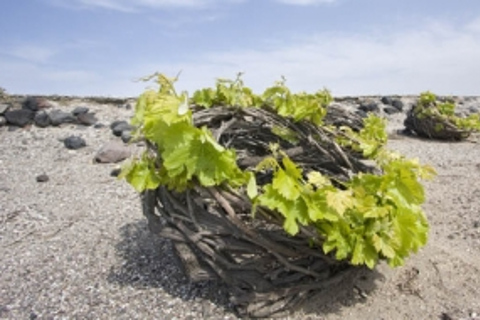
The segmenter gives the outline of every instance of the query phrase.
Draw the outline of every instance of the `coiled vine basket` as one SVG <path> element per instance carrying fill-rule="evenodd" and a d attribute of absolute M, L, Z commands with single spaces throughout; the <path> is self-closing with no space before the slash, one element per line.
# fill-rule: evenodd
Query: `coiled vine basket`
<path fill-rule="evenodd" d="M 452 101 L 438 101 L 437 97 L 432 92 L 423 92 L 420 96 L 416 104 L 410 109 L 404 122 L 406 128 L 421 137 L 431 139 L 459 141 L 467 139 L 473 132 L 480 130 L 480 125 L 478 115 L 472 115 L 468 117 L 457 117 L 454 112 L 456 104 Z"/>
<path fill-rule="evenodd" d="M 473 131 L 460 128 L 450 120 L 443 117 L 438 114 L 433 113 L 429 115 L 423 115 L 417 111 L 415 105 L 407 114 L 404 124 L 407 129 L 414 132 L 420 137 L 431 139 L 446 140 L 458 141 L 467 139 Z"/>
<path fill-rule="evenodd" d="M 359 272 L 364 267 L 354 267 L 347 262 L 335 260 L 333 256 L 324 254 L 320 247 L 313 247 L 309 240 L 318 236 L 315 230 L 301 226 L 298 234 L 290 236 L 282 229 L 283 219 L 278 213 L 262 207 L 257 208 L 255 218 L 252 217 L 252 204 L 244 192 L 224 187 L 203 187 L 198 185 L 184 192 L 174 192 L 161 185 L 156 190 L 147 190 L 142 193 L 143 212 L 147 219 L 150 230 L 155 234 L 172 240 L 182 268 L 191 281 L 218 280 L 226 284 L 230 289 L 232 303 L 240 316 L 265 317 L 293 310 L 309 296 L 316 292 L 326 290 Z M 194 110 L 193 116 L 195 127 L 207 126 L 221 145 L 236 150 L 239 168 L 253 168 L 271 153 L 269 147 L 270 143 L 279 143 L 281 148 L 294 162 L 307 171 L 311 169 L 340 181 L 347 181 L 352 174 L 360 172 L 376 172 L 376 168 L 363 161 L 358 154 L 338 145 L 332 132 L 306 121 L 295 122 L 265 108 L 238 108 L 215 107 L 207 109 L 199 108 Z M 357 131 L 362 127 L 362 120 L 356 115 L 340 109 L 330 108 L 324 121 L 329 124 L 346 125 Z M 272 133 L 272 126 L 290 129 L 299 137 L 299 142 L 293 144 Z M 261 186 L 271 180 L 271 172 L 256 173 L 257 184 Z M 157 148 L 152 144 L 146 143 L 149 150 L 154 154 Z"/>

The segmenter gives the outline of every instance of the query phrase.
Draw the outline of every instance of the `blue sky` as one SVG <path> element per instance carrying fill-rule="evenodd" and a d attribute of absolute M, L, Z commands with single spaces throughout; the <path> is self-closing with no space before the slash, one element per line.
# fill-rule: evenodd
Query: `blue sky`
<path fill-rule="evenodd" d="M 416 94 L 427 89 L 439 94 L 480 95 L 480 1 L 472 0 L 220 0 L 1 0 L 0 5 L 0 85 L 10 93 L 37 94 L 137 96 L 150 84 L 134 81 L 157 71 L 173 76 L 181 71 L 178 88 L 190 91 L 212 85 L 217 77 L 234 78 L 237 72 L 243 71 L 246 84 L 259 92 L 284 75 L 290 88 L 296 91 L 313 91 L 326 87 L 335 95 Z"/>

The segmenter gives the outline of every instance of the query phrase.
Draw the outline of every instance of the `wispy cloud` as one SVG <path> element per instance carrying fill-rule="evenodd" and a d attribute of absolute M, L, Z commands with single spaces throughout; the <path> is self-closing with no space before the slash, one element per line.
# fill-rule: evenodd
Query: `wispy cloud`
<path fill-rule="evenodd" d="M 176 15 L 173 17 L 167 17 L 162 19 L 158 18 L 150 18 L 149 20 L 153 23 L 164 27 L 171 30 L 174 30 L 189 26 L 207 23 L 215 22 L 226 17 L 218 13 L 213 14 L 195 15 Z"/>
<path fill-rule="evenodd" d="M 406 94 L 415 94 L 425 90 L 431 90 L 439 94 L 449 94 L 462 95 L 479 94 L 480 72 L 480 19 L 466 21 L 462 26 L 440 21 L 422 24 L 418 23 L 409 30 L 395 31 L 385 29 L 373 34 L 320 33 L 302 38 L 279 39 L 274 42 L 266 41 L 263 47 L 204 52 L 192 50 L 190 57 L 186 56 L 182 61 L 137 59 L 119 69 L 108 72 L 89 70 L 79 70 L 71 65 L 55 66 L 40 63 L 60 54 L 56 48 L 20 51 L 26 58 L 13 60 L 13 56 L 0 62 L 0 84 L 12 92 L 22 91 L 65 94 L 130 96 L 139 94 L 147 85 L 143 83 L 134 83 L 133 80 L 158 71 L 172 76 L 183 70 L 178 84 L 179 90 L 192 90 L 213 85 L 216 77 L 234 78 L 238 71 L 243 71 L 246 84 L 258 92 L 269 86 L 282 75 L 286 76 L 288 85 L 294 90 L 314 91 L 325 86 L 335 95 Z"/>
<path fill-rule="evenodd" d="M 168 64 L 160 62 L 139 67 L 137 71 L 141 74 L 157 71 L 162 71 L 173 75 L 183 69 L 179 87 L 190 90 L 212 85 L 215 77 L 234 77 L 238 71 L 244 71 L 246 84 L 259 91 L 270 85 L 282 75 L 286 76 L 291 89 L 313 91 L 325 86 L 337 95 L 348 95 L 389 93 L 394 94 L 414 94 L 426 90 L 430 90 L 443 94 L 479 94 L 480 64 L 478 60 L 480 53 L 480 34 L 471 22 L 456 27 L 447 23 L 436 22 L 407 31 L 369 35 L 322 34 L 299 40 L 285 40 L 274 47 L 255 50 L 244 50 L 213 52 L 201 55 L 185 63 Z"/>
<path fill-rule="evenodd" d="M 186 8 L 195 9 L 206 8 L 214 4 L 237 3 L 243 2 L 246 0 L 166 0 L 49 0 L 51 4 L 72 8 L 87 9 L 95 9 L 95 8 L 112 10 L 124 12 L 137 12 L 143 9 L 154 8 Z"/>
<path fill-rule="evenodd" d="M 45 63 L 55 55 L 59 52 L 56 48 L 45 46 L 27 43 L 27 44 L 14 45 L 14 46 L 1 49 L 0 48 L 0 52 L 6 55 L 29 62 L 40 63 Z"/>
<path fill-rule="evenodd" d="M 277 2 L 284 3 L 282 4 L 294 5 L 305 6 L 316 5 L 332 3 L 338 1 L 336 0 L 274 0 Z"/>

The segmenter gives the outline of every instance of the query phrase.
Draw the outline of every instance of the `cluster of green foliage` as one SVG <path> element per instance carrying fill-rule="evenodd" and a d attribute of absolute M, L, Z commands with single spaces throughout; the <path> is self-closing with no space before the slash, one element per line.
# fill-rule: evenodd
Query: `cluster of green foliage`
<path fill-rule="evenodd" d="M 362 153 L 364 157 L 374 159 L 378 152 L 384 149 L 387 142 L 388 136 L 386 132 L 386 124 L 384 119 L 378 117 L 371 113 L 368 117 L 363 120 L 364 124 L 363 128 L 358 133 L 353 131 L 350 127 L 340 127 L 341 133 L 337 138 L 337 141 L 340 145 L 351 148 L 354 150 Z"/>
<path fill-rule="evenodd" d="M 302 170 L 284 154 L 280 164 L 275 155 L 268 158 L 258 165 L 257 170 L 274 170 L 272 182 L 262 187 L 262 192 L 253 199 L 255 204 L 264 206 L 281 213 L 285 217 L 284 228 L 291 235 L 298 233 L 300 226 L 315 226 L 323 241 L 322 247 L 325 253 L 335 251 L 335 256 L 338 260 L 350 259 L 351 263 L 357 265 L 364 264 L 371 268 L 381 259 L 386 259 L 391 266 L 401 266 L 408 255 L 426 244 L 428 232 L 428 223 L 420 206 L 424 201 L 424 190 L 417 178 L 430 178 L 434 173 L 432 169 L 421 165 L 415 160 L 407 160 L 397 154 L 385 152 L 379 153 L 378 158 L 384 172 L 384 175 L 358 174 L 350 181 L 342 184 L 342 188 L 335 187 L 329 178 L 316 171 L 307 172 L 305 180 Z"/>
<path fill-rule="evenodd" d="M 251 89 L 244 86 L 244 83 L 241 77 L 243 73 L 238 73 L 236 80 L 224 79 L 217 79 L 216 88 L 205 88 L 194 92 L 192 99 L 192 103 L 205 108 L 209 108 L 213 106 L 247 107 L 252 106 L 260 106 L 262 102 L 259 96 L 255 95 Z"/>
<path fill-rule="evenodd" d="M 364 265 L 373 268 L 380 259 L 387 260 L 391 266 L 400 266 L 411 252 L 415 252 L 427 242 L 428 222 L 420 206 L 424 200 L 424 190 L 418 180 L 433 177 L 433 169 L 385 149 L 386 135 L 383 121 L 373 115 L 366 119 L 364 128 L 358 133 L 346 128 L 326 128 L 337 132 L 339 143 L 362 153 L 366 157 L 375 161 L 384 174 L 358 173 L 348 182 L 334 181 L 329 177 L 317 171 L 305 172 L 296 164 L 275 144 L 271 146 L 272 156 L 265 159 L 254 169 L 243 171 L 236 165 L 236 150 L 226 148 L 217 143 L 207 127 L 198 128 L 193 125 L 190 104 L 207 108 L 218 105 L 235 108 L 252 107 L 266 107 L 296 121 L 310 121 L 321 126 L 327 105 L 332 99 L 326 90 L 313 94 L 293 94 L 285 86 L 284 81 L 277 83 L 260 95 L 253 94 L 238 77 L 235 81 L 219 80 L 215 89 L 204 89 L 195 92 L 191 100 L 185 91 L 177 95 L 173 84 L 176 80 L 158 74 L 159 91 L 147 90 L 138 100 L 132 124 L 138 128 L 137 134 L 142 135 L 157 147 L 157 154 L 146 153 L 123 168 L 121 175 L 139 192 L 163 185 L 178 191 L 183 191 L 195 184 L 203 186 L 225 186 L 246 192 L 252 203 L 253 214 L 261 207 L 276 211 L 284 217 L 284 231 L 293 236 L 306 226 L 314 228 L 319 236 L 311 240 L 311 244 L 320 246 L 326 254 L 333 252 L 338 260 L 348 259 L 354 265 Z M 255 175 L 266 170 L 272 172 L 273 177 L 270 183 L 257 187 Z M 288 133 L 278 131 L 278 135 L 292 136 Z"/>
<path fill-rule="evenodd" d="M 186 92 L 177 94 L 173 85 L 174 79 L 170 79 L 160 74 L 157 79 L 160 86 L 159 91 L 149 90 L 140 96 L 136 106 L 135 114 L 131 124 L 138 127 L 137 134 L 141 134 L 149 141 L 155 144 L 158 149 L 158 156 L 145 153 L 140 161 L 135 161 L 123 170 L 123 175 L 139 193 L 144 190 L 157 188 L 160 184 L 179 191 L 183 191 L 195 182 L 203 186 L 214 186 L 227 182 L 235 187 L 242 186 L 251 174 L 247 174 L 240 170 L 236 164 L 236 155 L 235 150 L 225 148 L 216 142 L 211 133 L 206 127 L 196 128 L 193 124 L 192 112 L 189 107 L 190 102 Z"/>
<path fill-rule="evenodd" d="M 442 102 L 438 100 L 436 95 L 428 91 L 420 94 L 417 105 L 413 111 L 420 117 L 438 117 L 442 120 L 445 120 L 453 124 L 459 129 L 469 131 L 480 131 L 480 114 L 472 114 L 467 117 L 459 117 L 455 115 L 455 110 L 456 106 L 453 100 L 446 99 L 446 101 Z M 443 130 L 443 125 L 440 121 L 437 125 L 436 130 Z"/>
<path fill-rule="evenodd" d="M 193 94 L 192 103 L 205 108 L 209 108 L 213 106 L 246 107 L 269 107 L 274 109 L 279 115 L 292 118 L 296 121 L 305 120 L 311 121 L 319 126 L 326 113 L 326 106 L 333 100 L 331 94 L 326 90 L 319 91 L 314 94 L 308 94 L 303 92 L 293 94 L 285 84 L 285 79 L 283 78 L 265 91 L 262 95 L 257 95 L 249 88 L 244 86 L 240 72 L 235 80 L 223 79 L 218 79 L 215 88 L 205 88 L 197 91 Z"/>
<path fill-rule="evenodd" d="M 305 120 L 310 121 L 317 125 L 321 125 L 323 119 L 327 111 L 325 107 L 334 100 L 327 90 L 318 91 L 314 94 L 310 94 L 302 92 L 294 94 L 290 90 L 285 84 L 285 79 L 282 79 L 273 86 L 266 89 L 261 98 L 265 105 L 270 105 L 280 116 L 292 118 L 295 121 Z"/>

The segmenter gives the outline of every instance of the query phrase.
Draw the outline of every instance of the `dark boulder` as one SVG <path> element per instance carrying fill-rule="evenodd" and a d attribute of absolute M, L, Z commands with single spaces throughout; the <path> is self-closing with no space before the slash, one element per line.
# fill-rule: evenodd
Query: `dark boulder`
<path fill-rule="evenodd" d="M 43 110 L 40 111 L 39 111 L 35 114 L 34 121 L 35 125 L 39 127 L 44 128 L 50 125 L 51 123 L 50 118 L 47 112 Z"/>
<path fill-rule="evenodd" d="M 388 114 L 389 115 L 395 114 L 400 112 L 401 111 L 396 108 L 391 106 L 386 106 L 388 107 L 383 108 L 384 113 Z"/>
<path fill-rule="evenodd" d="M 127 121 L 122 121 L 118 123 L 113 127 L 112 128 L 112 133 L 116 136 L 121 137 L 123 132 L 126 131 L 130 131 L 134 129 Z"/>
<path fill-rule="evenodd" d="M 368 116 L 367 112 L 366 112 L 362 110 L 356 110 L 355 113 L 356 114 L 362 118 L 363 120 L 363 118 L 367 118 Z"/>
<path fill-rule="evenodd" d="M 18 110 L 13 110 L 5 112 L 5 117 L 8 123 L 15 126 L 22 127 L 32 123 L 35 114 L 33 111 L 25 109 L 16 109 Z"/>
<path fill-rule="evenodd" d="M 41 110 L 49 108 L 53 107 L 52 106 L 52 105 L 47 99 L 43 98 L 30 96 L 25 99 L 22 104 L 22 109 L 30 110 L 35 112 Z"/>
<path fill-rule="evenodd" d="M 127 143 L 131 141 L 132 137 L 131 131 L 130 130 L 126 130 L 122 132 L 121 137 L 122 141 L 125 143 Z"/>
<path fill-rule="evenodd" d="M 480 113 L 480 112 L 479 108 L 474 106 L 470 106 L 468 109 L 469 113 L 472 114 Z"/>
<path fill-rule="evenodd" d="M 106 127 L 106 125 L 102 123 L 95 123 L 93 127 L 96 129 L 101 129 L 105 127 Z"/>
<path fill-rule="evenodd" d="M 403 111 L 404 107 L 404 104 L 402 100 L 400 99 L 394 99 L 392 102 L 392 106 L 398 110 L 399 111 Z"/>
<path fill-rule="evenodd" d="M 80 106 L 75 108 L 74 109 L 72 112 L 73 115 L 76 116 L 83 114 L 85 114 L 89 112 L 89 108 L 87 107 Z"/>
<path fill-rule="evenodd" d="M 381 102 L 386 105 L 392 105 L 393 99 L 391 97 L 387 96 L 383 96 L 381 99 Z"/>
<path fill-rule="evenodd" d="M 52 126 L 58 126 L 62 124 L 69 123 L 74 123 L 76 122 L 76 118 L 72 113 L 66 112 L 59 110 L 52 110 L 49 115 L 51 122 Z"/>
<path fill-rule="evenodd" d="M 114 130 L 113 129 L 114 127 L 121 123 L 126 123 L 126 121 L 124 120 L 117 120 L 113 121 L 110 125 L 110 129 Z"/>
<path fill-rule="evenodd" d="M 363 103 L 359 106 L 359 110 L 366 112 L 371 112 L 376 113 L 380 111 L 380 109 L 377 103 L 373 102 L 365 102 L 367 103 Z"/>
<path fill-rule="evenodd" d="M 86 146 L 86 142 L 83 138 L 76 136 L 70 136 L 65 139 L 64 142 L 65 147 L 69 149 L 74 150 L 82 148 Z"/>

